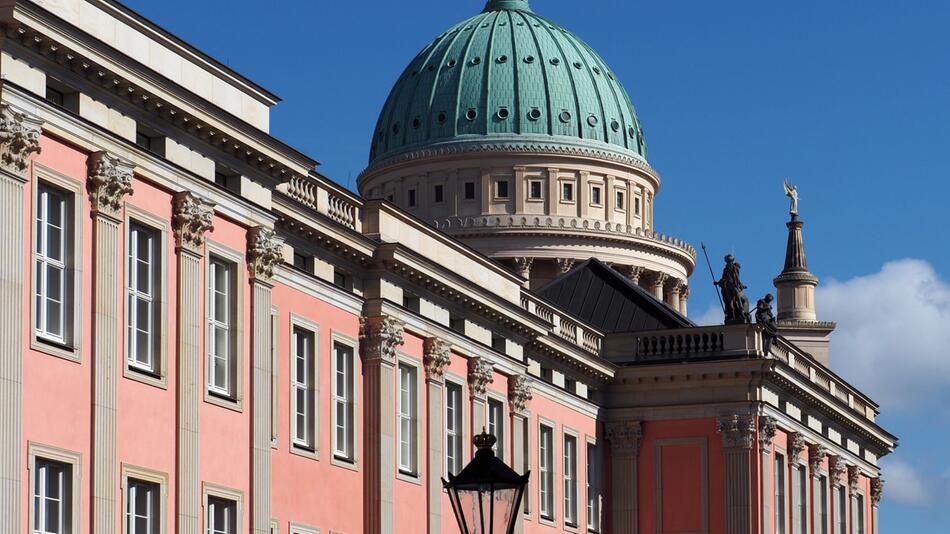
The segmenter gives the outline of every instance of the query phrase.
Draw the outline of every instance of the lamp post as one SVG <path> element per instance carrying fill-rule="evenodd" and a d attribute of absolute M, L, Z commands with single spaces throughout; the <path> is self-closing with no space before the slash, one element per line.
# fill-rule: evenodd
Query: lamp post
<path fill-rule="evenodd" d="M 520 476 L 502 461 L 496 457 L 492 448 L 497 440 L 494 436 L 487 433 L 483 429 L 482 433 L 473 438 L 473 442 L 477 449 L 474 458 L 458 475 L 448 474 L 449 481 L 443 480 L 443 484 L 449 495 L 452 506 L 462 534 L 513 534 L 514 528 L 524 491 L 530 476 L 530 471 Z"/>

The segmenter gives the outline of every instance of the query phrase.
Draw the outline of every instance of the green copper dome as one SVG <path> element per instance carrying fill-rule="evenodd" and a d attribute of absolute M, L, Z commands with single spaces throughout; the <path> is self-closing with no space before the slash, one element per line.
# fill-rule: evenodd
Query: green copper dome
<path fill-rule="evenodd" d="M 646 159 L 643 131 L 627 93 L 602 58 L 577 36 L 531 10 L 526 0 L 490 0 L 483 12 L 450 28 L 422 50 L 399 77 L 380 115 L 370 152 L 370 165 L 400 154 L 439 147 L 517 144 L 551 150 L 596 151 L 626 158 Z"/>

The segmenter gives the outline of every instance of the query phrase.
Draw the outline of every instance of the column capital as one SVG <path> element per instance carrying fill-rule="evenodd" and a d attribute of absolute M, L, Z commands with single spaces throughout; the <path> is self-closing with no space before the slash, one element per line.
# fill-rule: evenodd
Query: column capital
<path fill-rule="evenodd" d="M 488 361 L 480 357 L 473 357 L 468 360 L 468 382 L 472 396 L 483 397 L 487 391 L 487 385 L 493 382 L 493 365 Z"/>
<path fill-rule="evenodd" d="M 515 271 L 523 278 L 529 278 L 530 272 L 531 267 L 534 259 L 533 257 L 514 257 Z"/>
<path fill-rule="evenodd" d="M 885 480 L 880 477 L 875 477 L 870 480 L 870 495 L 872 504 L 874 507 L 878 507 L 882 498 L 885 485 Z"/>
<path fill-rule="evenodd" d="M 680 289 L 680 298 L 683 299 L 687 299 L 689 298 L 691 286 L 685 281 L 683 281 L 683 283 Z"/>
<path fill-rule="evenodd" d="M 827 454 L 827 449 L 823 446 L 819 444 L 809 444 L 808 449 L 809 467 L 812 478 L 818 478 L 822 461 Z"/>
<path fill-rule="evenodd" d="M 670 276 L 664 281 L 664 286 L 665 290 L 674 294 L 678 297 L 683 289 L 686 285 L 685 281 L 681 279 Z"/>
<path fill-rule="evenodd" d="M 797 460 L 808 445 L 803 435 L 799 432 L 790 432 L 788 439 L 788 450 L 790 459 Z"/>
<path fill-rule="evenodd" d="M 632 452 L 636 455 L 639 451 L 640 440 L 642 436 L 642 424 L 640 421 L 629 420 L 623 421 L 606 422 L 605 426 L 605 438 L 610 442 L 612 450 L 618 452 Z"/>
<path fill-rule="evenodd" d="M 721 416 L 717 420 L 717 431 L 722 437 L 724 448 L 732 448 L 751 449 L 753 444 L 753 440 L 756 430 L 756 424 L 755 417 L 750 415 L 732 414 Z"/>
<path fill-rule="evenodd" d="M 267 282 L 273 278 L 275 268 L 283 261 L 283 252 L 282 247 L 283 239 L 279 238 L 273 230 L 263 227 L 252 227 L 247 234 L 247 259 L 250 276 L 255 279 Z"/>
<path fill-rule="evenodd" d="M 639 284 L 640 280 L 642 276 L 646 271 L 644 267 L 640 266 L 627 266 L 621 273 L 625 275 L 635 284 Z"/>
<path fill-rule="evenodd" d="M 376 361 L 384 362 L 395 366 L 397 347 L 404 344 L 404 323 L 390 316 L 379 316 L 368 318 L 360 317 L 360 331 L 359 336 L 360 350 L 363 360 L 367 362 Z"/>
<path fill-rule="evenodd" d="M 565 274 L 573 268 L 576 262 L 575 258 L 556 258 L 557 271 L 559 275 Z"/>
<path fill-rule="evenodd" d="M 186 250 L 200 254 L 204 245 L 204 235 L 207 231 L 214 230 L 213 220 L 215 204 L 188 191 L 184 191 L 174 194 L 173 199 L 173 229 L 177 247 L 181 250 Z"/>
<path fill-rule="evenodd" d="M 841 479 L 847 469 L 847 466 L 842 457 L 835 455 L 829 455 L 829 472 L 832 482 L 836 485 L 841 485 Z"/>
<path fill-rule="evenodd" d="M 21 179 L 25 179 L 30 156 L 41 152 L 40 141 L 43 123 L 40 119 L 16 109 L 6 103 L 0 103 L 0 168 Z"/>
<path fill-rule="evenodd" d="M 666 282 L 670 278 L 669 274 L 658 271 L 647 271 L 645 274 L 644 279 L 648 286 L 652 288 L 663 288 Z"/>
<path fill-rule="evenodd" d="M 124 196 L 133 194 L 132 184 L 134 165 L 104 151 L 100 151 L 91 154 L 87 159 L 88 175 L 87 188 L 93 212 L 117 219 L 121 216 L 122 207 L 124 202 Z"/>
<path fill-rule="evenodd" d="M 429 337 L 424 340 L 424 363 L 426 379 L 440 381 L 443 379 L 445 366 L 448 365 L 451 359 L 451 344 L 443 339 L 434 337 Z"/>
<path fill-rule="evenodd" d="M 770 416 L 764 415 L 759 417 L 759 431 L 758 438 L 760 447 L 763 451 L 767 451 L 771 444 L 776 434 L 777 430 L 776 419 Z"/>
<path fill-rule="evenodd" d="M 848 483 L 849 489 L 852 494 L 856 492 L 859 484 L 860 472 L 859 468 L 855 465 L 851 465 L 847 465 Z"/>
<path fill-rule="evenodd" d="M 514 375 L 509 377 L 508 386 L 508 397 L 512 413 L 523 413 L 526 408 L 527 402 L 533 398 L 532 387 L 532 379 L 525 375 Z"/>

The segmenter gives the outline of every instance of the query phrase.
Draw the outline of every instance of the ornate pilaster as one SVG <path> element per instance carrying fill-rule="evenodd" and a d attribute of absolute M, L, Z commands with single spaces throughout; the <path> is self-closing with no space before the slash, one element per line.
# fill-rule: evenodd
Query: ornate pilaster
<path fill-rule="evenodd" d="M 271 517 L 271 443 L 273 423 L 272 398 L 272 330 L 271 326 L 272 288 L 271 280 L 275 269 L 282 260 L 282 239 L 278 238 L 273 230 L 261 226 L 248 229 L 246 254 L 252 292 L 251 310 L 252 316 L 252 437 L 252 480 L 253 484 L 251 518 L 252 534 L 269 534 Z"/>
<path fill-rule="evenodd" d="M 760 415 L 758 419 L 758 442 L 760 454 L 759 466 L 761 474 L 761 482 L 760 493 L 763 497 L 761 501 L 761 513 L 760 521 L 762 534 L 769 534 L 772 525 L 771 520 L 771 505 L 772 499 L 764 496 L 770 495 L 772 486 L 772 443 L 777 431 L 776 420 L 770 416 Z"/>
<path fill-rule="evenodd" d="M 444 370 L 451 360 L 451 344 L 443 339 L 432 337 L 424 340 L 424 363 L 426 376 L 427 380 L 437 381 L 441 384 L 444 374 Z"/>
<path fill-rule="evenodd" d="M 827 526 L 828 517 L 822 517 L 821 512 L 822 508 L 818 502 L 822 494 L 821 481 L 821 469 L 824 459 L 827 454 L 827 449 L 820 444 L 808 444 L 808 459 L 813 503 L 811 507 L 813 530 L 815 532 L 822 532 L 822 521 L 826 521 L 825 530 Z M 826 501 L 825 506 L 829 504 Z"/>
<path fill-rule="evenodd" d="M 560 276 L 570 271 L 574 266 L 577 261 L 573 258 L 556 258 L 557 271 Z"/>
<path fill-rule="evenodd" d="M 639 517 L 638 476 L 638 465 L 640 442 L 642 435 L 642 426 L 641 421 L 627 421 L 608 422 L 605 426 L 605 438 L 609 443 L 612 462 L 611 491 L 611 532 L 618 534 L 637 534 Z"/>
<path fill-rule="evenodd" d="M 393 413 L 395 402 L 394 381 L 398 347 L 404 343 L 404 324 L 391 316 L 361 318 L 360 339 L 360 352 L 363 365 L 364 423 L 364 532 L 368 534 L 385 534 L 393 531 L 393 482 L 395 470 L 393 451 L 395 437 Z"/>
<path fill-rule="evenodd" d="M 439 338 L 431 337 L 425 339 L 423 360 L 426 378 L 427 396 L 427 426 L 426 424 L 428 461 L 427 480 L 428 529 L 428 534 L 436 534 L 441 531 L 442 515 L 442 485 L 440 479 L 443 470 L 437 466 L 441 466 L 443 461 L 443 421 L 442 416 L 444 408 L 443 391 L 445 367 L 451 362 L 451 343 Z"/>
<path fill-rule="evenodd" d="M 513 375 L 508 378 L 508 394 L 511 436 L 511 465 L 517 472 L 524 474 L 530 470 L 530 458 L 524 454 L 527 446 L 526 440 L 528 425 L 527 403 L 532 399 L 532 379 L 524 375 Z M 523 500 L 522 507 L 517 519 L 515 533 L 519 534 L 523 533 L 523 513 L 527 508 L 527 501 Z"/>
<path fill-rule="evenodd" d="M 514 265 L 516 273 L 523 278 L 528 279 L 530 278 L 530 272 L 534 257 L 518 257 L 514 259 Z"/>
<path fill-rule="evenodd" d="M 15 110 L 5 103 L 0 103 L 0 224 L 4 230 L 0 234 L 0 247 L 5 253 L 0 255 L 0 430 L 0 517 L 5 518 L 0 524 L 0 534 L 18 534 L 22 533 L 20 514 L 22 479 L 22 421 L 23 309 L 24 281 L 23 256 L 28 253 L 25 247 L 24 237 L 28 231 L 24 224 L 24 208 L 30 203 L 24 199 L 24 184 L 28 178 L 30 155 L 40 152 L 41 121 Z"/>
<path fill-rule="evenodd" d="M 532 387 L 532 379 L 524 375 L 515 375 L 509 378 L 508 387 L 508 395 L 511 411 L 521 413 L 525 412 L 527 403 L 533 398 Z"/>
<path fill-rule="evenodd" d="M 199 311 L 203 292 L 200 283 L 200 265 L 204 252 L 204 234 L 213 228 L 214 204 L 186 191 L 175 194 L 173 198 L 173 228 L 178 256 L 178 364 L 178 442 L 177 505 L 178 515 L 177 532 L 181 534 L 199 534 L 201 525 L 201 490 L 199 472 L 199 409 L 202 396 L 201 367 L 203 356 L 200 351 L 202 318 Z"/>
<path fill-rule="evenodd" d="M 644 277 L 645 286 L 659 301 L 664 301 L 664 286 L 669 277 L 669 275 L 665 273 L 654 271 L 649 271 Z"/>
<path fill-rule="evenodd" d="M 120 252 L 120 224 L 125 195 L 132 193 L 133 166 L 106 152 L 97 152 L 89 155 L 87 185 L 94 222 L 93 246 L 95 262 L 93 272 L 93 377 L 93 459 L 92 522 L 94 531 L 108 534 L 115 531 L 117 512 L 116 478 L 118 471 L 116 456 L 117 386 L 119 359 L 118 333 L 120 328 L 118 315 L 121 282 L 119 278 Z"/>
<path fill-rule="evenodd" d="M 752 457 L 752 451 L 757 428 L 756 416 L 732 414 L 719 417 L 717 421 L 717 432 L 722 436 L 726 463 L 726 496 L 726 531 L 732 534 L 751 534 L 755 528 L 752 521 L 753 497 L 752 486 L 753 482 L 750 469 Z"/>

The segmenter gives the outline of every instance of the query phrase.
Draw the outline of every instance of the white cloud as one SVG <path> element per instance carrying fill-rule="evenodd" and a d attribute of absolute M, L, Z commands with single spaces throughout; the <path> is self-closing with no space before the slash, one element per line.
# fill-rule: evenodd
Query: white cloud
<path fill-rule="evenodd" d="M 935 482 L 922 476 L 912 465 L 900 460 L 882 461 L 882 465 L 886 479 L 884 496 L 886 500 L 913 506 L 926 507 L 932 503 L 934 494 L 931 487 Z"/>
<path fill-rule="evenodd" d="M 700 326 L 710 326 L 723 324 L 724 318 L 724 314 L 722 308 L 717 304 L 712 304 L 704 312 L 697 316 L 693 316 L 690 313 L 690 319 Z"/>
<path fill-rule="evenodd" d="M 831 366 L 836 372 L 884 406 L 890 412 L 918 410 L 926 406 L 950 406 L 950 308 L 950 285 L 941 280 L 931 265 L 921 260 L 906 259 L 885 264 L 880 272 L 840 282 L 832 280 L 819 287 L 816 299 L 820 318 L 837 321 L 838 327 L 832 337 Z"/>

